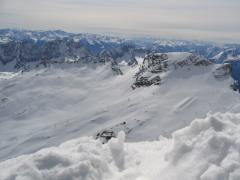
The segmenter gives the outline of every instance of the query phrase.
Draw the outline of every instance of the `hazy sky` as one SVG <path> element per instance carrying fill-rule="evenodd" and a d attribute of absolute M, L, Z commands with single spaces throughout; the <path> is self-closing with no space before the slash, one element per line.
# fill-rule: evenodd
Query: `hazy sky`
<path fill-rule="evenodd" d="M 0 0 L 0 28 L 13 28 L 36 29 L 44 30 L 47 29 L 61 29 L 72 32 L 82 32 L 112 34 L 135 36 L 146 36 L 185 39 L 193 39 L 217 41 L 236 42 L 240 42 L 240 0 Z"/>

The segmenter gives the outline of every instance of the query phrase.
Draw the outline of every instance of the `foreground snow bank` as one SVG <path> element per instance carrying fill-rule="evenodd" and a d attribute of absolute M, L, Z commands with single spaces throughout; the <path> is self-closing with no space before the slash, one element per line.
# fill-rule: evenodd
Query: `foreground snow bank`
<path fill-rule="evenodd" d="M 58 180 L 85 179 L 103 179 L 103 174 L 109 174 L 108 161 L 105 157 L 109 156 L 105 149 L 100 143 L 88 138 L 81 138 L 81 139 L 70 141 L 63 144 L 58 147 L 48 148 L 40 151 L 34 154 L 26 156 L 22 156 L 18 158 L 7 161 L 1 164 L 0 177 L 1 180 L 19 180 Z"/>
<path fill-rule="evenodd" d="M 172 149 L 165 157 L 169 164 L 166 169 L 165 173 L 169 179 L 182 179 L 220 180 L 240 180 L 240 158 L 239 154 L 240 146 L 240 114 L 219 114 L 210 115 L 205 119 L 198 119 L 192 122 L 190 126 L 178 131 L 173 134 L 173 144 Z"/>
<path fill-rule="evenodd" d="M 117 139 L 113 139 L 107 144 L 103 144 L 90 138 L 82 138 L 66 142 L 58 147 L 54 147 L 45 149 L 33 154 L 23 156 L 0 163 L 0 180 L 79 180 L 83 179 L 88 180 L 107 180 L 120 179 L 145 180 L 149 179 L 164 180 L 175 180 L 179 179 L 190 180 L 240 180 L 240 114 L 233 114 L 229 113 L 225 114 L 218 113 L 216 114 L 210 114 L 204 119 L 196 119 L 188 127 L 174 132 L 171 139 L 162 138 L 158 141 L 150 142 L 124 143 L 125 134 L 120 132 Z"/>

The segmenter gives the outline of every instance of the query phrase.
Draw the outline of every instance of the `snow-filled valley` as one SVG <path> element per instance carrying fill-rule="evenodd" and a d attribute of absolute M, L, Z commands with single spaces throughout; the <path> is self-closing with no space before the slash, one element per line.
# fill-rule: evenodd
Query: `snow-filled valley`
<path fill-rule="evenodd" d="M 99 61 L 81 61 L 84 57 L 94 58 L 88 54 L 75 61 L 66 56 L 67 61 L 56 62 L 44 61 L 44 65 L 36 66 L 39 62 L 26 60 L 24 65 L 19 68 L 15 68 L 15 64 L 20 59 L 1 64 L 0 81 L 0 180 L 176 180 L 180 179 L 189 180 L 240 180 L 240 140 L 240 95 L 232 86 L 234 81 L 231 76 L 232 70 L 238 72 L 237 66 L 232 65 L 236 62 L 216 64 L 206 58 L 193 53 L 183 52 L 155 53 L 143 56 L 141 51 L 140 56 L 131 57 L 136 53 L 124 54 L 118 62 L 113 61 L 107 54 L 101 53 Z M 112 131 L 117 137 L 103 142 L 97 136 L 104 131 Z M 102 54 L 110 60 L 101 62 Z M 132 63 L 128 58 L 135 59 Z M 84 51 L 76 51 L 80 54 Z M 28 69 L 24 67 L 32 67 Z"/>

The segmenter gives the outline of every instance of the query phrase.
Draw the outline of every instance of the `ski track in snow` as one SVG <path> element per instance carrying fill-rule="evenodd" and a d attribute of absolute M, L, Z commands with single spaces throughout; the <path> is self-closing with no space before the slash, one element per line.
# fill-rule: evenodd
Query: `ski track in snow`
<path fill-rule="evenodd" d="M 197 101 L 197 99 L 193 97 L 189 97 L 184 99 L 178 104 L 177 104 L 174 110 L 175 112 L 179 112 L 187 108 Z"/>

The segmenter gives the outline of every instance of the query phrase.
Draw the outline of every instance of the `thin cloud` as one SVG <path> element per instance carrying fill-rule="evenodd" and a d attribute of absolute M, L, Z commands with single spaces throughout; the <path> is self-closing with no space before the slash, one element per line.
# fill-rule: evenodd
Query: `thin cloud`
<path fill-rule="evenodd" d="M 127 35 L 144 35 L 158 37 L 174 37 L 178 38 L 207 40 L 240 42 L 240 38 L 239 34 L 240 30 L 240 11 L 239 13 L 240 4 L 240 0 L 180 0 L 128 0 L 50 0 L 43 0 L 39 1 L 33 0 L 10 0 L 6 1 L 1 1 L 0 13 L 2 18 L 0 18 L 0 28 L 12 27 L 17 28 L 46 29 L 63 29 L 68 31 L 77 32 L 105 33 L 112 32 Z M 11 14 L 10 16 L 2 15 L 4 14 Z"/>

